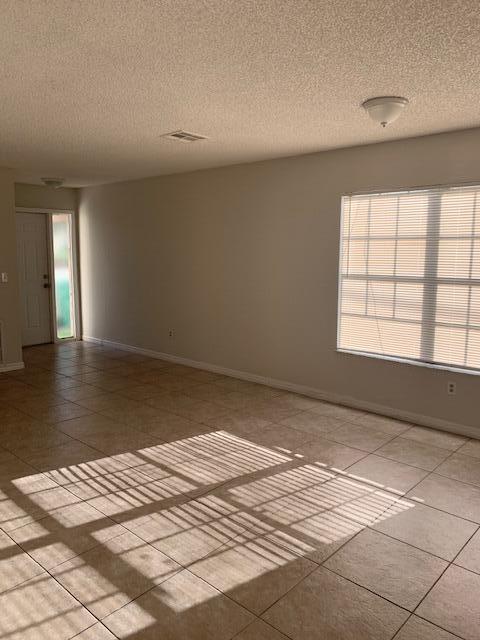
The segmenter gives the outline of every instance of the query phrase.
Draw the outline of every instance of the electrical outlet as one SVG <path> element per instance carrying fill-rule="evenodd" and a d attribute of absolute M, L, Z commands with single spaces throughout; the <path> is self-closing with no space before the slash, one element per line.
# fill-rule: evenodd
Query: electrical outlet
<path fill-rule="evenodd" d="M 454 382 L 448 382 L 447 385 L 447 391 L 448 395 L 456 395 L 456 383 Z"/>
<path fill-rule="evenodd" d="M 174 334 L 174 329 L 170 329 L 169 328 L 168 333 L 169 338 L 174 338 L 175 332 Z"/>

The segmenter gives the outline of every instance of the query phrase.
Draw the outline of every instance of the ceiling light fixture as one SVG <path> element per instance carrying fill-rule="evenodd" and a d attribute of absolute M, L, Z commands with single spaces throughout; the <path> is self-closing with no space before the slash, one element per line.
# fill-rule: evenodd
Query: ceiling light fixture
<path fill-rule="evenodd" d="M 409 102 L 406 98 L 402 97 L 388 96 L 378 97 L 369 99 L 362 103 L 362 107 L 366 110 L 371 119 L 380 124 L 384 127 L 397 119 Z"/>
<path fill-rule="evenodd" d="M 63 185 L 64 179 L 60 178 L 46 177 L 45 178 L 41 178 L 42 182 L 46 185 L 44 186 L 50 187 L 56 189 L 60 188 Z"/>

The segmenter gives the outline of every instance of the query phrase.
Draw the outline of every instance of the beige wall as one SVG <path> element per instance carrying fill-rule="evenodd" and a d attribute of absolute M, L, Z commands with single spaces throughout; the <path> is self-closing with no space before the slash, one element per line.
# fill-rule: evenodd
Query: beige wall
<path fill-rule="evenodd" d="M 36 185 L 21 183 L 15 183 L 15 207 L 30 208 L 60 209 L 67 210 L 76 210 L 77 204 L 77 189 L 65 188 L 55 189 L 41 185 Z"/>
<path fill-rule="evenodd" d="M 84 334 L 202 361 L 310 387 L 333 394 L 451 422 L 473 426 L 479 425 L 478 400 L 480 377 L 442 371 L 335 352 L 340 196 L 349 191 L 480 180 L 480 129 L 284 159 L 83 189 L 80 196 L 80 237 Z M 447 380 L 457 381 L 457 396 L 446 396 Z M 175 328 L 175 339 L 168 339 L 168 328 Z"/>
<path fill-rule="evenodd" d="M 0 360 L 0 369 L 6 365 L 10 365 L 22 362 L 21 343 L 21 336 L 19 314 L 16 237 L 14 189 L 13 173 L 7 170 L 0 169 L 0 272 L 7 272 L 9 281 L 5 284 L 0 283 L 0 317 L 3 327 L 2 333 L 3 341 L 3 364 Z"/>

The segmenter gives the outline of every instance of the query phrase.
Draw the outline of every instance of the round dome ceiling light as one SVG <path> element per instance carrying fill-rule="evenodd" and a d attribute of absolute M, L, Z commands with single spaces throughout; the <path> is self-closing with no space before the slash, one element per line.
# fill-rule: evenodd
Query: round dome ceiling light
<path fill-rule="evenodd" d="M 58 189 L 62 186 L 64 181 L 63 178 L 44 177 L 46 178 L 41 178 L 42 182 L 46 185 L 44 186 L 50 187 L 54 189 Z"/>
<path fill-rule="evenodd" d="M 385 96 L 383 97 L 377 97 L 369 99 L 362 103 L 362 107 L 366 110 L 371 119 L 380 124 L 384 127 L 397 119 L 409 102 L 405 97 Z"/>

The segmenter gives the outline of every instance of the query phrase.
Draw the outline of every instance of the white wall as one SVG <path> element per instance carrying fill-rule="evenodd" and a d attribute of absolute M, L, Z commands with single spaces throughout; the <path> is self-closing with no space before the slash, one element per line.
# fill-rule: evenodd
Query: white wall
<path fill-rule="evenodd" d="M 0 283 L 0 320 L 2 324 L 3 350 L 3 363 L 0 358 L 0 370 L 12 366 L 18 365 L 22 362 L 18 283 L 17 272 L 17 253 L 13 173 L 6 169 L 0 169 L 0 272 L 8 272 L 8 283 Z"/>
<path fill-rule="evenodd" d="M 478 129 L 316 154 L 83 189 L 80 195 L 80 241 L 84 334 L 274 378 L 360 401 L 393 408 L 395 412 L 420 414 L 431 418 L 480 428 L 478 410 L 479 377 L 336 353 L 337 275 L 341 194 L 352 191 L 480 180 L 480 129 Z M 457 381 L 457 396 L 446 396 L 447 380 Z M 168 339 L 168 328 L 175 328 L 175 340 Z"/>

